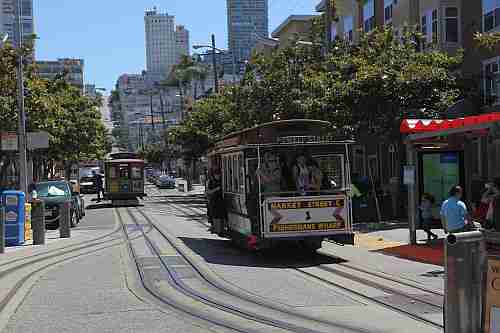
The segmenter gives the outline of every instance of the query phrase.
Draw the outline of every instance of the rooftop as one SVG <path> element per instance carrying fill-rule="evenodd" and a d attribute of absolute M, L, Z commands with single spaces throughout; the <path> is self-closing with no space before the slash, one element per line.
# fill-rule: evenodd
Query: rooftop
<path fill-rule="evenodd" d="M 271 36 L 274 38 L 279 38 L 279 36 L 286 27 L 293 22 L 307 22 L 319 16 L 317 15 L 291 15 L 283 22 L 272 32 Z"/>

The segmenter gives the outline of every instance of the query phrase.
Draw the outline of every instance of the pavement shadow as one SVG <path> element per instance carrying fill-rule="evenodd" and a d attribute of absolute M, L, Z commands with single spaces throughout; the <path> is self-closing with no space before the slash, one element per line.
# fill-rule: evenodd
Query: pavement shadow
<path fill-rule="evenodd" d="M 184 244 L 201 257 L 208 263 L 215 264 L 233 266 L 258 267 L 265 268 L 300 268 L 317 266 L 323 264 L 335 264 L 344 262 L 346 261 L 339 258 L 334 258 L 317 253 L 313 253 L 296 243 L 290 242 L 285 242 L 271 249 L 256 251 L 249 251 L 238 247 L 229 240 L 223 239 L 209 239 L 180 237 Z"/>
<path fill-rule="evenodd" d="M 113 208 L 113 205 L 110 203 L 97 203 L 93 204 L 89 204 L 85 206 L 85 209 L 88 210 L 102 209 L 106 209 Z"/>

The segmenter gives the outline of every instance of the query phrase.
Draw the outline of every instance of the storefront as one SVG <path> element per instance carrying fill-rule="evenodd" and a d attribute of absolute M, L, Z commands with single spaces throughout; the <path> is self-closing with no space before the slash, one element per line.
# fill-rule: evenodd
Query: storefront
<path fill-rule="evenodd" d="M 423 193 L 431 193 L 436 200 L 433 213 L 435 220 L 439 221 L 439 208 L 443 200 L 447 198 L 449 189 L 453 186 L 459 184 L 464 188 L 464 200 L 471 210 L 477 201 L 484 183 L 497 177 L 497 171 L 500 167 L 500 161 L 497 161 L 497 147 L 500 143 L 500 113 L 490 113 L 481 115 L 445 120 L 404 120 L 401 125 L 400 132 L 407 135 L 405 142 L 407 153 L 407 162 L 405 180 L 408 190 L 408 209 L 410 236 L 410 242 L 416 245 L 417 209 L 420 198 Z"/>

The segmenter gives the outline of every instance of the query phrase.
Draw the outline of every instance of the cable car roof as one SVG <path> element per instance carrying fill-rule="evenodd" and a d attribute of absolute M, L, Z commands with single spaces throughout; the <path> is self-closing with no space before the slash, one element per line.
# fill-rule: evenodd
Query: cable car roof
<path fill-rule="evenodd" d="M 224 148 L 239 146 L 248 146 L 279 145 L 314 144 L 347 144 L 354 143 L 354 141 L 344 141 L 336 140 L 327 134 L 332 130 L 332 124 L 328 121 L 305 119 L 294 119 L 290 120 L 285 120 L 266 123 L 250 128 L 235 132 L 225 136 L 214 145 L 213 150 Z"/>
<path fill-rule="evenodd" d="M 138 159 L 113 159 L 109 160 L 106 160 L 105 163 L 114 163 L 118 164 L 123 163 L 137 163 L 144 164 L 144 160 Z"/>

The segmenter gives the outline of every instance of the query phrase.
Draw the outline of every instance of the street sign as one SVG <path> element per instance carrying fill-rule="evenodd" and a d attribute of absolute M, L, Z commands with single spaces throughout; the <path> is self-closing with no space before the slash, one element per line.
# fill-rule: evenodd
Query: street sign
<path fill-rule="evenodd" d="M 41 149 L 45 149 L 49 148 L 49 134 L 46 132 L 29 132 L 28 135 L 27 142 L 27 146 L 29 150 Z"/>
<path fill-rule="evenodd" d="M 18 141 L 17 134 L 15 133 L 9 132 L 5 132 L 0 134 L 1 150 L 6 151 L 17 151 L 18 147 Z"/>

